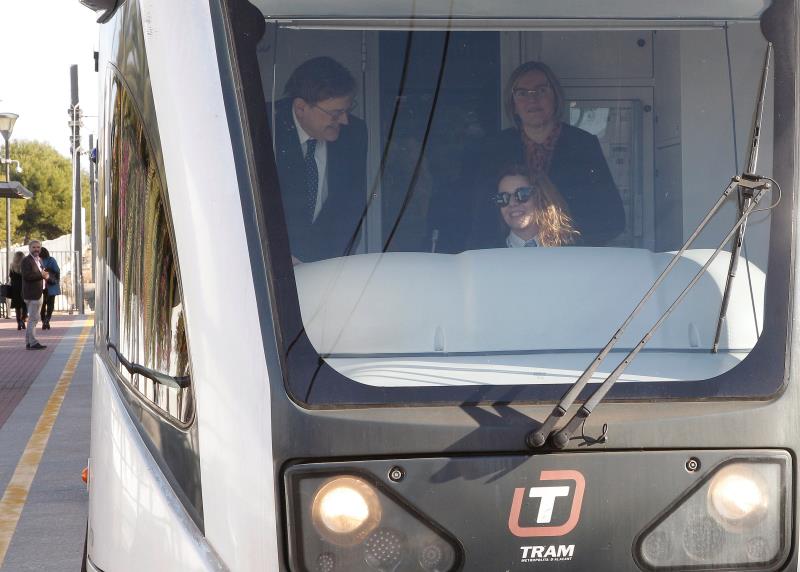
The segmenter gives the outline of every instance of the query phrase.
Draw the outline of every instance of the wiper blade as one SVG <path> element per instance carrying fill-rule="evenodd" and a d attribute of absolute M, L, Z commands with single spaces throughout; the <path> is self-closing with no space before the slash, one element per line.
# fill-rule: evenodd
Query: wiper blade
<path fill-rule="evenodd" d="M 712 346 L 712 353 L 717 353 L 722 330 L 722 326 L 727 314 L 733 282 L 737 273 L 739 259 L 744 242 L 744 237 L 746 230 L 746 219 L 739 228 L 737 235 L 732 247 L 727 278 L 720 308 L 714 340 Z M 764 104 L 768 78 L 769 66 L 772 44 L 768 43 L 762 74 L 758 103 L 754 115 L 751 133 L 751 142 L 746 173 L 755 174 L 757 164 Z M 738 206 L 740 218 L 751 199 L 741 194 Z"/>
<path fill-rule="evenodd" d="M 623 323 L 587 368 L 573 384 L 538 429 L 527 435 L 526 442 L 531 449 L 544 446 L 558 421 L 574 403 L 600 365 L 620 339 L 627 328 L 666 277 L 725 202 L 734 190 L 739 189 L 745 198 L 738 220 L 708 261 L 679 296 L 628 355 L 602 383 L 562 430 L 553 435 L 553 446 L 563 448 L 580 425 L 603 398 L 632 360 L 650 339 L 655 331 L 671 313 L 703 274 L 734 234 L 739 231 L 764 194 L 771 186 L 766 180 L 750 173 L 745 173 L 732 179 L 719 198 L 679 250 L 675 254 L 668 264 Z M 748 171 L 755 168 L 754 159 L 757 155 L 761 116 L 764 104 L 769 57 L 772 47 L 771 42 L 767 47 L 761 89 L 756 105 L 755 119 L 758 123 L 753 129 L 751 145 L 751 161 L 748 165 Z"/>

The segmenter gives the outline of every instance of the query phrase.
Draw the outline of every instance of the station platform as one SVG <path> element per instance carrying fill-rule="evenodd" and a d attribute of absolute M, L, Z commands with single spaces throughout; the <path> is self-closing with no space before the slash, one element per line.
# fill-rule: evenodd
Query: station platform
<path fill-rule="evenodd" d="M 88 496 L 80 475 L 89 455 L 93 331 L 93 318 L 82 316 L 54 315 L 51 322 L 52 330 L 37 330 L 37 337 L 48 349 L 35 351 L 25 349 L 25 331 L 18 331 L 15 319 L 0 319 L 0 572 L 80 570 L 88 502 Z"/>

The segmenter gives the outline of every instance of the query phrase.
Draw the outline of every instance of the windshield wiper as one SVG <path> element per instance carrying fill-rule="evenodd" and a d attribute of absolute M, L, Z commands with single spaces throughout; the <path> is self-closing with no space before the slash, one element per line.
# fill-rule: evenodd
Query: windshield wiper
<path fill-rule="evenodd" d="M 705 264 L 676 299 L 622 361 L 600 385 L 572 417 L 563 429 L 553 434 L 552 443 L 555 448 L 564 448 L 575 432 L 604 397 L 641 349 L 647 344 L 654 333 L 699 280 L 720 252 L 736 233 L 737 239 L 743 235 L 742 226 L 771 186 L 768 179 L 753 174 L 757 153 L 766 89 L 766 82 L 772 45 L 768 43 L 765 58 L 759 95 L 757 99 L 751 142 L 750 160 L 747 172 L 733 178 L 722 194 L 683 245 L 675 254 L 668 264 L 623 323 L 587 368 L 573 384 L 554 408 L 539 429 L 528 434 L 526 438 L 527 445 L 531 448 L 541 447 L 547 442 L 559 419 L 565 416 L 567 411 L 574 403 L 597 369 L 622 336 L 624 332 L 645 304 L 734 190 L 738 190 L 743 198 L 738 220 Z"/>
<path fill-rule="evenodd" d="M 129 373 L 142 375 L 160 384 L 177 389 L 183 389 L 189 387 L 190 383 L 190 376 L 171 376 L 151 369 L 140 364 L 128 361 L 119 351 L 113 343 L 107 341 L 107 348 L 113 351 L 119 361 Z"/>
<path fill-rule="evenodd" d="M 728 274 L 720 308 L 714 340 L 712 346 L 712 353 L 717 353 L 722 330 L 723 323 L 726 318 L 733 281 L 736 275 L 741 252 L 743 246 L 747 223 L 745 218 L 738 231 L 731 252 Z M 771 44 L 768 44 L 762 74 L 759 101 L 754 114 L 747 167 L 745 173 L 754 174 L 756 169 L 760 140 L 764 101 L 764 94 L 766 93 L 771 49 Z M 752 199 L 745 193 L 739 193 L 738 212 L 740 218 Z"/>

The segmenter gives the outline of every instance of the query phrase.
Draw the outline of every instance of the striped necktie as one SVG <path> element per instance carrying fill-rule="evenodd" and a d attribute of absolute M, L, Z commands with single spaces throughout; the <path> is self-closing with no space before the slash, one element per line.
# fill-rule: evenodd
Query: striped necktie
<path fill-rule="evenodd" d="M 318 191 L 319 176 L 318 169 L 315 157 L 315 152 L 317 140 L 310 138 L 307 142 L 307 150 L 304 158 L 306 173 L 306 194 L 307 206 L 310 216 L 311 221 L 313 222 L 314 215 L 316 208 L 317 195 Z"/>

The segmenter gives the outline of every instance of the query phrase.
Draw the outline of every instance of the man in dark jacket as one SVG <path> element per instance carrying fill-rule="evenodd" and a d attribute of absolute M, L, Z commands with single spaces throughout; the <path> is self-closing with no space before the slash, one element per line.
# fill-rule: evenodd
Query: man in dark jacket
<path fill-rule="evenodd" d="M 365 122 L 349 114 L 354 108 L 355 79 L 348 70 L 331 58 L 319 57 L 307 61 L 294 70 L 285 87 L 285 98 L 275 103 L 275 151 L 285 218 L 294 262 L 307 262 L 350 254 L 357 242 L 366 205 L 366 169 L 367 135 Z"/>
<path fill-rule="evenodd" d="M 21 264 L 22 274 L 22 295 L 28 309 L 28 321 L 26 331 L 26 349 L 37 350 L 47 348 L 35 338 L 35 327 L 39 320 L 40 308 L 45 281 L 49 275 L 47 271 L 43 269 L 40 257 L 41 242 L 34 240 L 28 244 L 30 254 L 23 259 Z"/>

